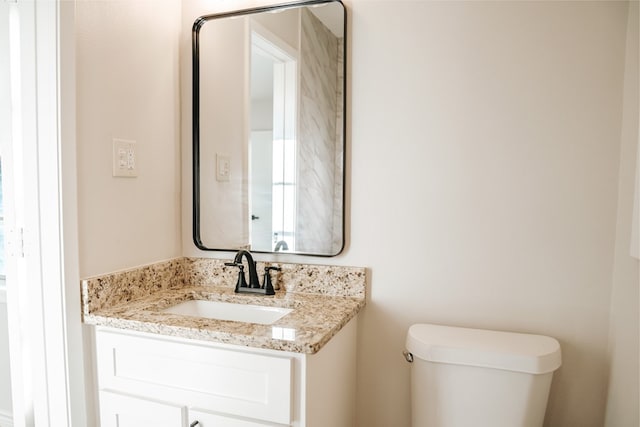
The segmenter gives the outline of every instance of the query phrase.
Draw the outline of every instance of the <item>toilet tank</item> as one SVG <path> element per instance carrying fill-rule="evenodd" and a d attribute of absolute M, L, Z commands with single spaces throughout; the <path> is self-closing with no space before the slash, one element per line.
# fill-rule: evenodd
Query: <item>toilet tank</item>
<path fill-rule="evenodd" d="M 412 360 L 411 384 L 412 396 L 412 427 L 540 427 L 543 423 L 553 372 L 562 364 L 559 341 L 547 336 L 426 324 L 416 324 L 409 328 L 406 343 L 408 361 Z"/>

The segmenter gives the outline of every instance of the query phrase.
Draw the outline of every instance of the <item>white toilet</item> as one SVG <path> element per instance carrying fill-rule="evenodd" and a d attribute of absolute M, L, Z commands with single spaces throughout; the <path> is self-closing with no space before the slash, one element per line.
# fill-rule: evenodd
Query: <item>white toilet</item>
<path fill-rule="evenodd" d="M 558 340 L 546 336 L 473 329 L 427 324 L 415 324 L 410 327 L 407 335 L 405 356 L 411 363 L 412 427 L 540 427 L 543 423 L 553 372 L 561 366 L 561 354 Z"/>

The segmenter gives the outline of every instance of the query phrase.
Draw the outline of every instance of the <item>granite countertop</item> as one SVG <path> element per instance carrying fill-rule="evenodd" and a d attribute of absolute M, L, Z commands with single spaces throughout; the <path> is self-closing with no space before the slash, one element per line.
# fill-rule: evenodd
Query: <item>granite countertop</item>
<path fill-rule="evenodd" d="M 235 281 L 226 274 L 218 280 L 194 280 L 198 273 L 193 273 L 193 266 L 199 264 L 191 259 L 183 259 L 159 265 L 162 273 L 133 270 L 83 281 L 83 321 L 88 324 L 229 344 L 310 354 L 316 353 L 365 306 L 364 289 L 364 269 L 344 267 L 351 270 L 344 273 L 341 267 L 322 266 L 330 272 L 312 273 L 306 269 L 279 264 L 287 272 L 290 283 L 303 281 L 305 277 L 310 280 L 330 282 L 326 288 L 317 283 L 311 284 L 311 292 L 301 292 L 299 284 L 294 287 L 286 285 L 273 296 L 234 293 Z M 167 308 L 188 300 L 205 300 L 289 308 L 294 310 L 270 325 L 221 320 L 166 313 L 162 311 Z M 341 296 L 335 282 L 338 276 L 350 281 L 343 288 L 350 290 Z M 173 280 L 173 284 L 147 286 L 148 278 L 159 282 L 168 277 Z M 177 269 L 181 280 L 175 281 L 176 275 L 175 270 L 167 274 L 167 269 Z M 136 286 L 148 287 L 139 292 Z M 143 267 L 155 269 L 155 265 Z M 208 264 L 217 262 L 208 259 Z"/>

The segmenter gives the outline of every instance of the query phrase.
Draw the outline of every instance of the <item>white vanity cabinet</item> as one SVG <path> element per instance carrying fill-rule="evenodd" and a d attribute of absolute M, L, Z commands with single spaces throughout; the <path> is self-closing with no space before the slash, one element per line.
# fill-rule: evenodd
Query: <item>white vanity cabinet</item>
<path fill-rule="evenodd" d="M 131 427 L 136 426 L 173 427 L 187 427 L 197 422 L 196 427 L 284 427 L 351 427 L 354 423 L 356 322 L 354 318 L 316 354 L 306 354 L 222 344 L 102 327 L 96 328 L 96 354 L 101 427 Z"/>

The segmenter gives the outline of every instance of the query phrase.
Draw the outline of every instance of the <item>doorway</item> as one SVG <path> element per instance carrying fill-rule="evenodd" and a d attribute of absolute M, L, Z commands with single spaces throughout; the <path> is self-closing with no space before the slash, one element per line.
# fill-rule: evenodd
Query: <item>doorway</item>
<path fill-rule="evenodd" d="M 296 52 L 279 38 L 253 22 L 251 33 L 250 78 L 250 90 L 251 96 L 250 119 L 251 127 L 249 149 L 250 190 L 249 195 L 251 249 L 257 251 L 295 251 L 296 219 L 296 151 L 297 113 L 297 65 Z"/>
<path fill-rule="evenodd" d="M 75 235 L 66 213 L 75 211 L 75 180 L 75 166 L 67 161 L 75 151 L 75 68 L 73 55 L 75 15 L 73 2 L 49 1 L 45 2 L 0 2 L 0 146 L 2 181 L 2 219 L 4 244 L 0 253 L 5 270 L 4 297 L 8 346 L 8 363 L 4 364 L 0 355 L 0 384 L 10 383 L 9 397 L 0 402 L 1 427 L 63 426 L 86 425 L 78 279 Z M 62 164 L 68 165 L 63 174 Z"/>

